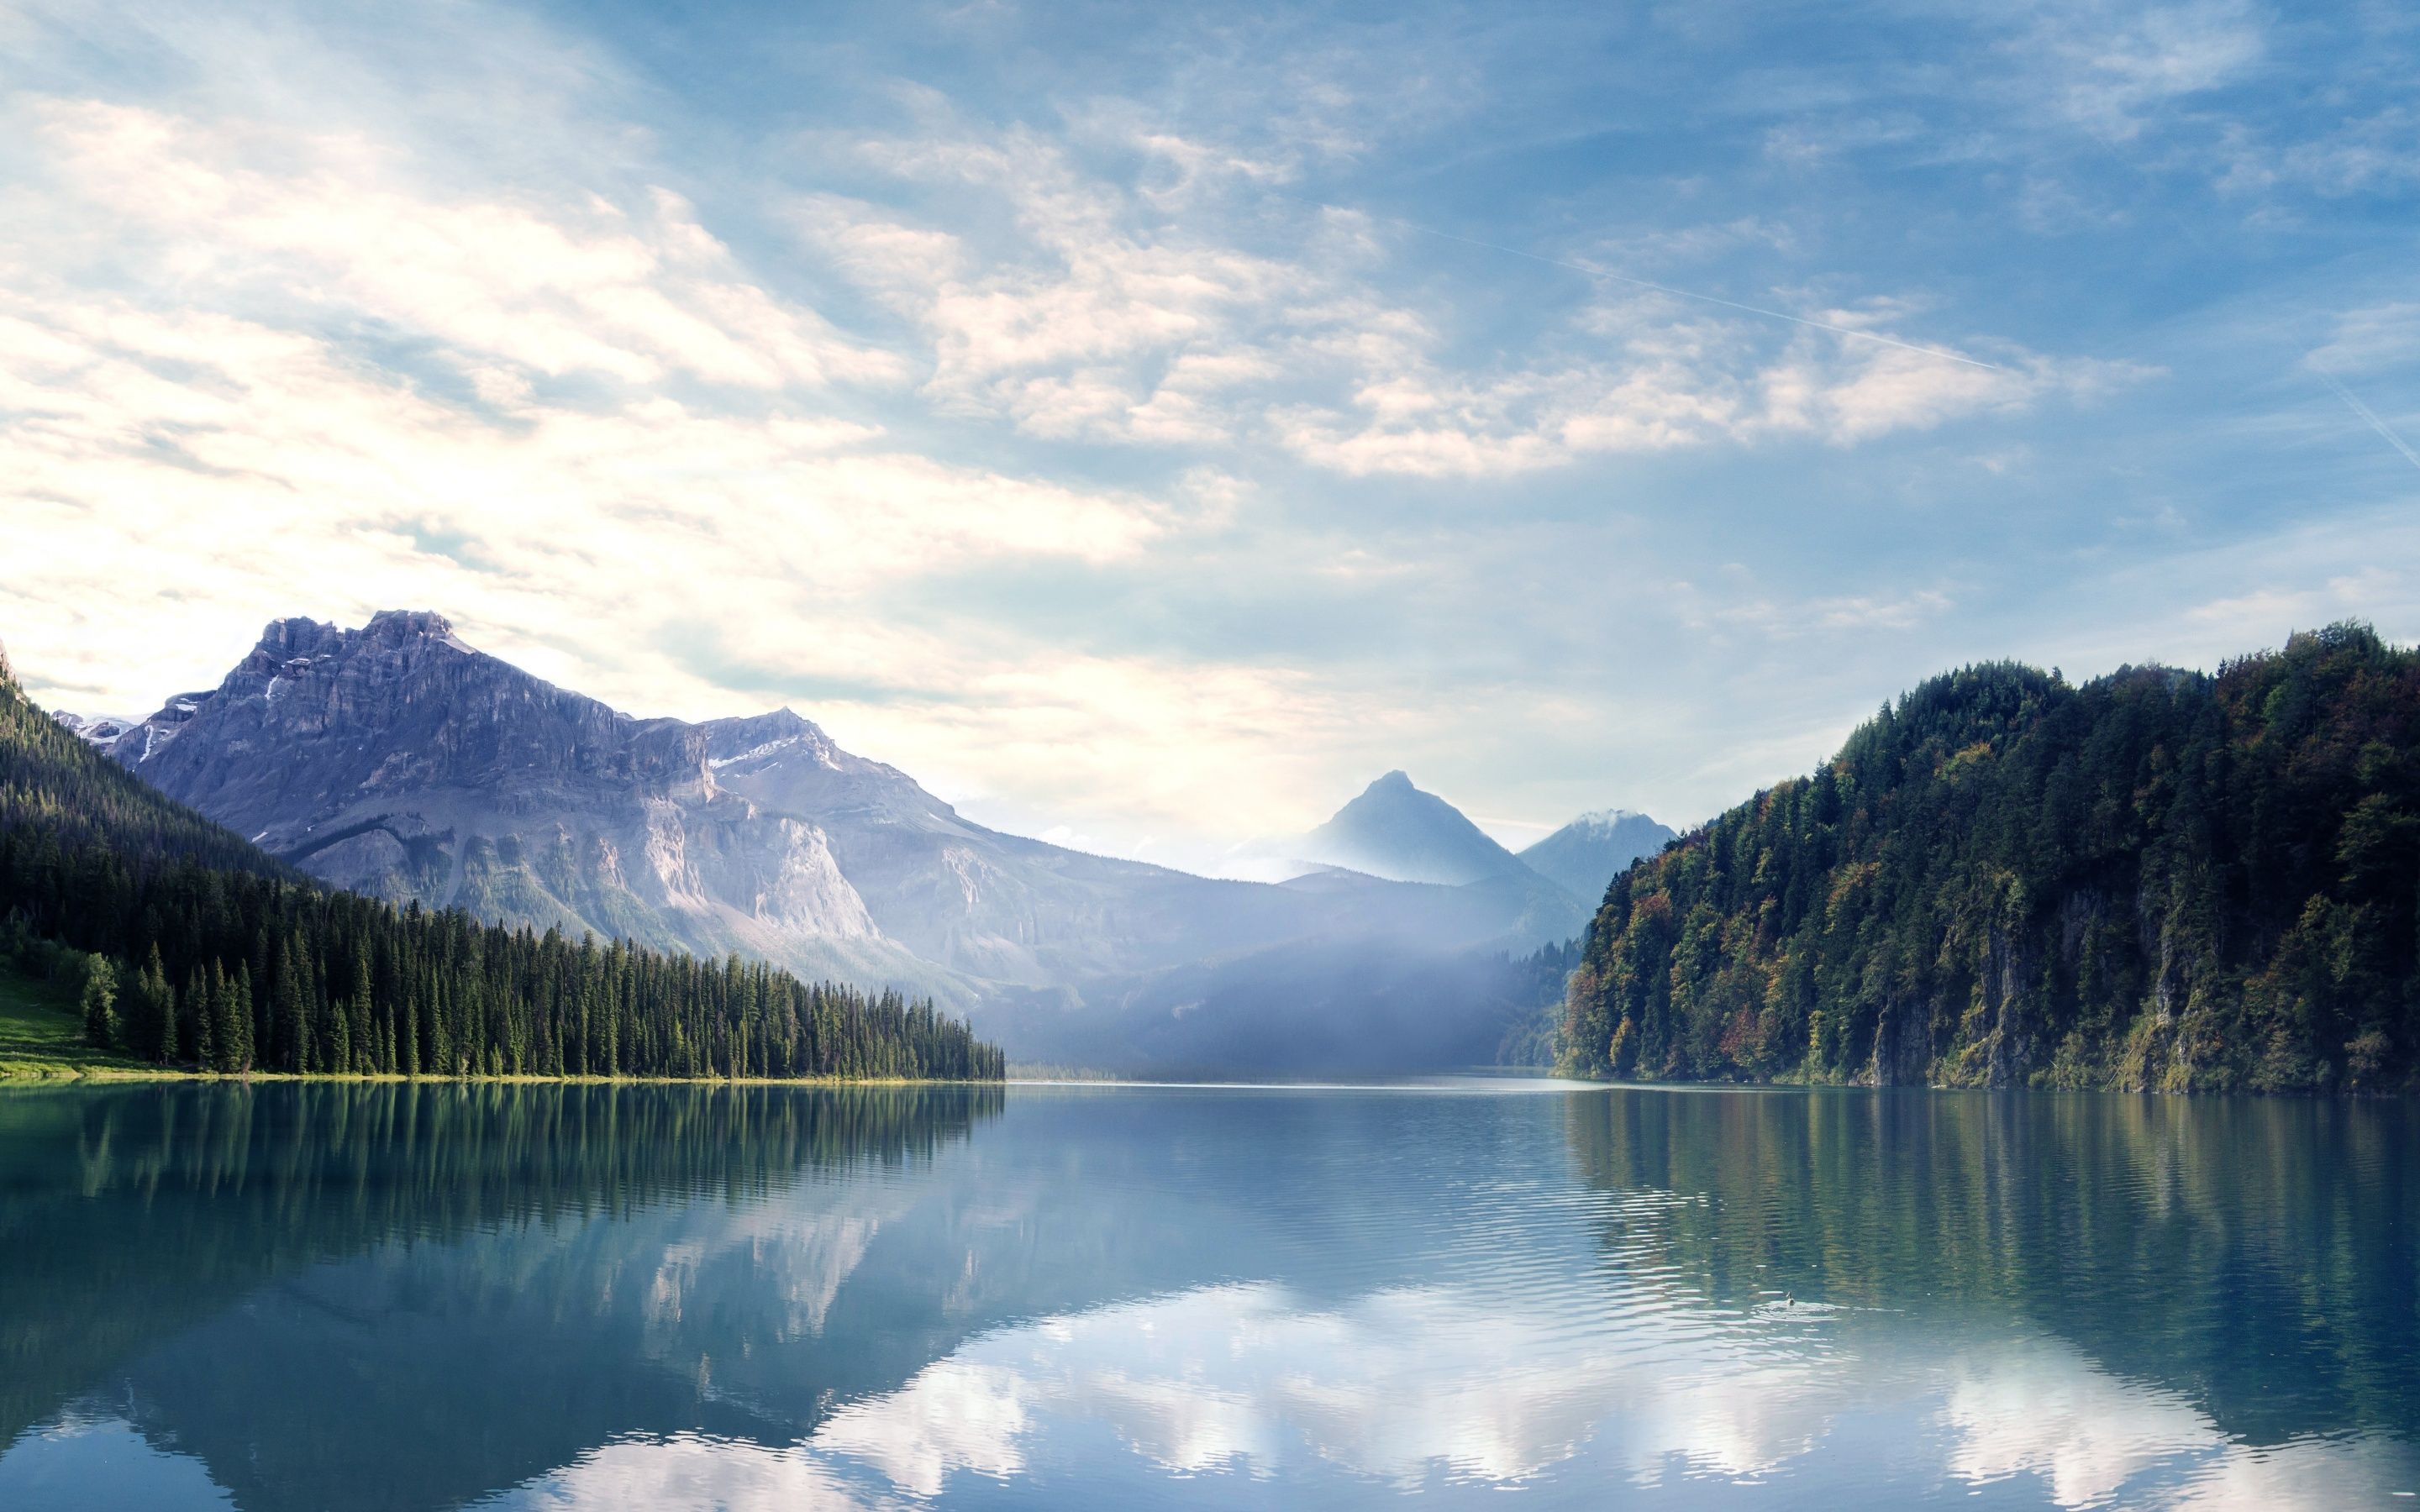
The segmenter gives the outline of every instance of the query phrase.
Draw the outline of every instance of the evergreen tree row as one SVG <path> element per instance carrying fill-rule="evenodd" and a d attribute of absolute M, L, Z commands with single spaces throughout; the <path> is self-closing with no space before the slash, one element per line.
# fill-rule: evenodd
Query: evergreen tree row
<path fill-rule="evenodd" d="M 1000 1079 L 1002 1055 L 927 1003 L 801 980 L 759 963 L 709 961 L 481 923 L 461 911 L 409 909 L 323 887 L 147 787 L 57 726 L 0 673 L 0 950 L 21 955 L 61 946 L 94 955 L 83 995 L 88 1039 L 147 1059 L 210 1070 L 334 1073 Z"/>
<path fill-rule="evenodd" d="M 2366 626 L 2338 625 L 2207 674 L 2132 668 L 2081 686 L 2010 663 L 1975 667 L 1926 683 L 1854 733 L 1837 757 L 1809 778 L 1777 785 L 1615 878 L 1590 930 L 1567 998 L 1562 1064 L 1573 1072 L 1623 1078 L 2024 1085 L 2152 1089 L 2394 1089 L 2412 1086 L 2420 1050 L 2420 654 L 2385 645 Z"/>

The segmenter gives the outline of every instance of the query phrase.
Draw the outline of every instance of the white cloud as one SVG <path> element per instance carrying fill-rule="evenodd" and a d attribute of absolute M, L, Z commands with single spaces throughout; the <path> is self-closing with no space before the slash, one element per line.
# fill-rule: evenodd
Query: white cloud
<path fill-rule="evenodd" d="M 1644 453 L 1805 436 L 1842 447 L 1979 415 L 2018 413 L 2054 396 L 2085 397 L 2149 375 L 2141 367 L 2018 354 L 1993 367 L 1901 346 L 1812 332 L 1792 334 L 1776 347 L 1751 319 L 1648 325 L 1634 312 L 1601 311 L 1591 323 L 1617 356 L 1511 373 L 1483 383 L 1457 382 L 1439 374 L 1410 342 L 1398 342 L 1394 366 L 1374 374 L 1354 396 L 1357 412 L 1303 408 L 1285 414 L 1285 440 L 1307 458 L 1345 472 L 1450 476 L 1517 473 L 1607 454 Z M 1859 317 L 1834 310 L 1821 318 L 1844 325 Z"/>
<path fill-rule="evenodd" d="M 2176 100 L 2220 87 L 2250 72 L 2266 54 L 2266 30 L 2248 0 L 2190 0 L 2181 4 L 2128 7 L 2085 2 L 2042 8 L 2024 48 L 2044 62 L 2057 105 L 2072 123 L 2113 141 L 2132 138 L 2144 129 L 2146 116 Z"/>
<path fill-rule="evenodd" d="M 654 1440 L 627 1440 L 600 1446 L 579 1460 L 535 1481 L 473 1504 L 535 1512 L 550 1508 L 577 1508 L 583 1512 L 646 1512 L 671 1506 L 714 1507 L 737 1512 L 833 1512 L 913 1506 L 912 1499 L 857 1486 L 834 1474 L 824 1463 L 777 1448 L 696 1437 L 683 1436 Z"/>
<path fill-rule="evenodd" d="M 2329 339 L 2305 356 L 2304 367 L 2340 377 L 2410 368 L 2420 359 L 2420 301 L 2392 301 L 2350 310 L 2335 317 Z"/>
<path fill-rule="evenodd" d="M 457 6 L 395 23 L 290 5 L 108 8 L 42 0 L 8 9 L 0 100 L 0 635 L 47 696 L 122 711 L 219 676 L 269 616 L 424 606 L 452 613 L 475 642 L 637 712 L 708 715 L 794 700 L 861 748 L 1023 825 L 1199 858 L 1241 834 L 1303 828 L 1376 772 L 1411 764 L 1466 806 L 1539 814 L 1622 803 L 1687 817 L 1817 761 L 1849 718 L 1959 655 L 2127 638 L 2129 656 L 2240 652 L 2246 632 L 2188 609 L 2270 589 L 2279 614 L 2340 602 L 2348 564 L 2401 567 L 2354 534 L 2252 573 L 2170 571 L 2187 531 L 2131 535 L 2124 582 L 2082 581 L 2055 621 L 2041 609 L 2106 517 L 2163 512 L 2213 536 L 2258 536 L 2277 509 L 2333 510 L 2336 478 L 2302 473 L 2256 504 L 2211 501 L 2276 430 L 2177 413 L 2198 396 L 2172 334 L 2029 297 L 2091 267 L 2012 252 L 1994 153 L 2142 228 L 2164 172 L 2206 165 L 2182 137 L 2242 125 L 2227 158 L 2283 174 L 2298 141 L 2344 149 L 2296 182 L 2385 187 L 2410 123 L 2374 80 L 2324 109 L 2279 113 L 2219 92 L 2322 52 L 2268 46 L 2269 15 L 2220 5 L 2128 11 L 2077 4 L 1988 19 L 1955 68 L 1919 45 L 1903 71 L 1780 58 L 1724 87 L 1692 49 L 1768 41 L 1745 17 L 1705 18 L 1686 49 L 1650 25 L 1602 110 L 1572 94 L 1573 31 L 1470 10 L 1356 28 L 1214 23 L 1171 69 L 1107 45 L 1028 70 L 1028 23 L 1007 8 L 973 22 L 964 56 L 937 66 L 915 23 L 785 32 L 798 98 L 753 116 L 747 90 L 704 104 L 611 19 Z M 1990 370 L 1420 237 L 1388 216 L 1470 224 L 1507 208 L 1507 245 L 1605 255 L 1689 287 L 1993 362 Z M 2404 312 L 2385 283 L 2319 356 L 2388 412 Z M 2302 395 L 2294 414 L 2372 489 L 2393 457 Z M 1860 179 L 1841 153 L 1859 146 L 1931 166 L 1921 192 Z M 1760 584 L 1717 580 L 1738 545 L 1692 529 L 1699 511 L 1769 547 Z M 1600 150 L 1670 104 L 1669 153 Z M 2127 146 L 2119 177 L 2071 162 L 2080 129 Z M 2083 349 L 2155 351 L 2181 376 L 2078 358 Z M 1852 558 L 1839 545 L 1907 523 L 1903 550 Z M 1842 43 L 1921 39 L 1856 15 Z M 2259 382 L 2209 336 L 2210 371 Z M 2187 476 L 2184 436 L 2227 480 Z"/>
<path fill-rule="evenodd" d="M 42 141 L 49 185 L 10 195 L 10 210 L 41 216 L 54 259 L 62 239 L 94 259 L 147 256 L 156 278 L 173 281 L 183 300 L 256 310 L 265 305 L 384 322 L 458 352 L 553 377 L 586 374 L 644 385 L 678 374 L 712 383 L 768 390 L 898 376 L 896 360 L 841 339 L 813 312 L 778 301 L 749 280 L 677 194 L 656 188 L 632 210 L 592 196 L 578 204 L 546 206 L 431 193 L 411 185 L 409 168 L 378 144 L 347 132 L 304 139 L 224 121 L 205 125 L 155 111 L 87 100 L 40 100 L 20 103 L 11 118 Z"/>
<path fill-rule="evenodd" d="M 1034 436 L 1191 447 L 1270 443 L 1316 467 L 1349 475 L 1497 476 L 1564 465 L 1583 457 L 1810 436 L 1841 446 L 1977 414 L 2020 412 L 2052 394 L 2095 394 L 2126 370 L 2012 351 L 1993 369 L 1883 343 L 1795 332 L 1784 321 L 1730 313 L 1714 319 L 1669 296 L 1580 302 L 1555 347 L 1489 372 L 1449 363 L 1447 332 L 1379 289 L 1388 250 L 1365 218 L 1279 199 L 1267 207 L 1299 239 L 1282 255 L 1249 251 L 1171 216 L 1146 180 L 1130 186 L 1085 170 L 1066 147 L 1019 130 L 989 136 L 853 143 L 858 157 L 908 184 L 952 186 L 968 222 L 1004 208 L 1019 237 L 978 262 L 951 225 L 909 223 L 871 203 L 823 196 L 801 203 L 797 223 L 838 270 L 918 323 L 930 344 L 930 396 L 948 406 L 1003 416 Z M 1745 240 L 1783 245 L 1787 234 L 1750 219 L 1639 244 L 1682 256 Z M 1882 333 L 1900 304 L 1880 301 L 1859 311 L 1817 311 L 1807 318 Z M 1242 162 L 1209 146 L 1152 135 L 1149 150 L 1192 162 Z M 1282 179 L 1280 168 L 1249 163 L 1233 171 L 1254 182 Z"/>
<path fill-rule="evenodd" d="M 0 254 L 0 476 L 6 476 L 12 565 L 0 590 L 12 654 L 28 674 L 82 701 L 144 708 L 170 688 L 212 683 L 270 616 L 302 611 L 356 623 L 378 607 L 444 609 L 477 643 L 639 711 L 731 712 L 735 693 L 775 702 L 793 686 L 830 687 L 821 711 L 867 742 L 914 742 L 924 771 L 996 772 L 1026 754 L 1066 779 L 1156 792 L 1234 761 L 1234 743 L 1315 704 L 1295 677 L 1234 667 L 1182 677 L 1147 656 L 1047 654 L 1013 634 L 980 637 L 884 610 L 879 595 L 929 575 L 1028 559 L 1095 565 L 1129 561 L 1233 513 L 1236 485 L 1212 472 L 1159 497 L 1037 480 L 897 449 L 829 393 L 842 377 L 879 380 L 891 367 L 753 282 L 678 201 L 662 196 L 629 217 L 599 208 L 560 213 L 412 191 L 409 172 L 354 140 L 284 144 L 284 172 L 241 164 L 241 133 L 153 112 L 52 100 L 28 111 L 62 156 L 50 183 L 11 190 L 11 211 L 109 248 L 124 289 L 89 286 L 85 265 L 20 240 Z M 428 355 L 402 370 L 365 360 L 353 343 L 364 328 Z M 679 391 L 681 378 L 742 388 L 739 400 Z M 1208 356 L 1183 380 L 1214 387 L 1228 377 Z M 1140 780 L 1120 768 L 1165 754 Z"/>

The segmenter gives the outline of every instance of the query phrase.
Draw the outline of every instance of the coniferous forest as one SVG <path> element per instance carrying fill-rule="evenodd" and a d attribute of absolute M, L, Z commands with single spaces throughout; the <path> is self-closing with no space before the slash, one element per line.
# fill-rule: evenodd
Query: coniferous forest
<path fill-rule="evenodd" d="M 407 909 L 325 887 L 159 794 L 83 744 L 26 700 L 0 662 L 0 952 L 25 963 L 82 953 L 85 1035 L 93 1043 L 158 1063 L 210 1071 L 341 1074 L 998 1079 L 1005 1072 L 1001 1053 L 927 1003 L 802 980 L 756 962 L 714 961 L 483 924 L 462 911 Z"/>
<path fill-rule="evenodd" d="M 2129 669 L 2082 685 L 2012 663 L 1978 666 L 1931 680 L 1879 713 L 1813 776 L 1768 790 L 1615 878 L 1591 925 L 1567 995 L 1563 1065 L 1571 1072 L 1630 1079 L 1917 1083 L 2177 1090 L 2398 1090 L 2413 1086 L 2420 993 L 2420 654 L 2385 645 L 2367 627 L 2344 624 L 2204 673 Z"/>

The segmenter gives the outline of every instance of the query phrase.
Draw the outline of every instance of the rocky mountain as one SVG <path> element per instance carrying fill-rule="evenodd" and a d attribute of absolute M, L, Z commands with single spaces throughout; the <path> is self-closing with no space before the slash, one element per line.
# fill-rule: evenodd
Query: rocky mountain
<path fill-rule="evenodd" d="M 54 721 L 90 746 L 106 748 L 126 733 L 134 723 L 132 719 L 113 716 L 85 714 L 61 709 L 51 713 Z"/>
<path fill-rule="evenodd" d="M 728 971 L 714 958 L 630 948 L 574 949 L 558 936 L 473 926 L 458 912 L 430 913 L 312 884 L 295 869 L 132 775 L 34 705 L 9 676 L 0 676 L 0 976 L 25 970 L 86 985 L 82 1026 L 86 1050 L 127 1060 L 224 1073 L 607 1075 L 999 1079 L 1004 1069 L 998 1050 L 971 1040 L 965 1026 L 899 998 L 801 981 L 760 964 Z"/>
<path fill-rule="evenodd" d="M 1601 899 L 1612 877 L 1641 856 L 1656 854 L 1678 834 L 1644 814 L 1620 810 L 1608 810 L 1584 814 L 1519 853 L 1519 858 L 1531 869 L 1591 903 Z"/>
<path fill-rule="evenodd" d="M 386 611 L 354 630 L 298 619 L 276 622 L 216 688 L 180 695 L 108 742 L 109 753 L 152 784 L 316 875 L 370 895 L 704 953 L 740 951 L 805 973 L 927 992 L 981 1015 L 1019 1054 L 1018 1021 L 1134 1000 L 1125 985 L 1148 976 L 1184 1005 L 1183 974 L 1277 947 L 1417 940 L 1427 949 L 1521 949 L 1574 931 L 1585 908 L 1522 868 L 1471 874 L 1458 885 L 1419 885 L 1335 872 L 1285 887 L 1209 878 L 1065 849 L 976 825 L 896 768 L 849 753 L 793 711 L 700 722 L 633 718 L 473 648 L 435 614 Z"/>
<path fill-rule="evenodd" d="M 473 650 L 434 614 L 383 613 L 357 631 L 299 619 L 276 622 L 216 689 L 180 695 L 110 743 L 109 753 L 158 788 L 332 884 L 389 901 L 462 905 L 482 917 L 607 934 L 706 954 L 739 950 L 813 973 L 938 985 L 907 953 L 883 938 L 817 827 L 722 791 L 711 776 L 708 727 L 629 717 Z"/>

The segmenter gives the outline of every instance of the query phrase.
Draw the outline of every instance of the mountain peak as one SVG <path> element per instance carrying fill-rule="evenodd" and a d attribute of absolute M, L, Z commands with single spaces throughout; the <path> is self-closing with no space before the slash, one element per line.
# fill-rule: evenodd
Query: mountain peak
<path fill-rule="evenodd" d="M 1396 880 L 1458 885 L 1521 870 L 1519 861 L 1446 800 L 1418 788 L 1402 769 L 1384 774 L 1300 842 L 1300 858 Z"/>
<path fill-rule="evenodd" d="M 1581 813 L 1570 821 L 1570 826 L 1592 829 L 1609 829 L 1618 827 L 1627 821 L 1642 819 L 1648 817 L 1640 812 L 1624 809 L 1605 809 Z"/>
<path fill-rule="evenodd" d="M 271 621 L 264 628 L 253 655 L 258 667 L 273 669 L 297 659 L 346 653 L 362 647 L 396 652 L 415 644 L 435 643 L 466 653 L 474 650 L 456 636 L 451 620 L 433 611 L 388 609 L 376 611 L 358 631 L 304 617 L 292 617 Z"/>
<path fill-rule="evenodd" d="M 1585 812 L 1519 854 L 1522 862 L 1582 898 L 1600 898 L 1614 876 L 1640 857 L 1655 854 L 1675 836 L 1675 831 L 1642 813 L 1618 808 Z"/>
<path fill-rule="evenodd" d="M 423 636 L 440 639 L 452 637 L 454 629 L 451 620 L 437 612 L 425 610 L 384 609 L 374 612 L 363 630 L 365 635 L 391 637 Z"/>

